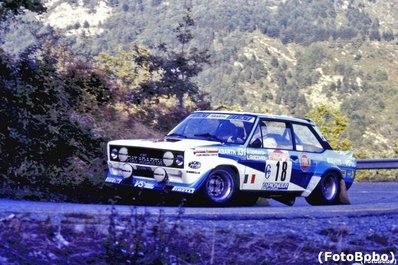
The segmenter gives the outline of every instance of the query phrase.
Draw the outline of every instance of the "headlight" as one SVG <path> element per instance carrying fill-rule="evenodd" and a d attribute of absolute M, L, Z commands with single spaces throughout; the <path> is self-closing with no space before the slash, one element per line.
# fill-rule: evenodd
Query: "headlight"
<path fill-rule="evenodd" d="M 133 168 L 128 164 L 124 164 L 124 166 L 123 164 L 119 170 L 120 170 L 120 175 L 124 177 L 122 178 L 128 178 L 132 175 L 133 171 Z"/>
<path fill-rule="evenodd" d="M 168 151 L 164 153 L 163 157 L 163 161 L 164 165 L 168 167 L 172 165 L 174 161 L 174 154 L 172 152 Z"/>
<path fill-rule="evenodd" d="M 155 169 L 153 173 L 155 180 L 160 183 L 166 180 L 167 180 L 167 173 L 164 168 L 159 167 Z"/>
<path fill-rule="evenodd" d="M 184 156 L 182 155 L 177 155 L 176 158 L 175 162 L 177 166 L 182 166 L 184 163 Z"/>
<path fill-rule="evenodd" d="M 117 149 L 115 148 L 113 149 L 112 150 L 110 155 L 111 159 L 116 160 L 118 157 L 118 153 L 119 153 Z"/>
<path fill-rule="evenodd" d="M 128 149 L 126 147 L 122 147 L 119 151 L 119 154 L 118 155 L 121 162 L 125 162 L 128 158 Z"/>

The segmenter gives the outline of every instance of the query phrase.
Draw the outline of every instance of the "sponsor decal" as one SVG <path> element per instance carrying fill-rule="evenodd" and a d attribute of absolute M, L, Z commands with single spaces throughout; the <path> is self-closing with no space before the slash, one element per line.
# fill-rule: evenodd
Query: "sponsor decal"
<path fill-rule="evenodd" d="M 195 190 L 194 188 L 180 187 L 175 186 L 175 187 L 172 188 L 172 191 L 177 192 L 188 193 L 192 194 L 196 191 Z"/>
<path fill-rule="evenodd" d="M 141 188 L 150 189 L 154 189 L 154 184 L 148 183 L 145 181 L 140 180 L 136 180 L 133 185 L 134 187 Z"/>
<path fill-rule="evenodd" d="M 253 123 L 255 121 L 255 117 L 250 116 L 246 115 L 232 114 L 233 115 L 229 115 L 227 119 L 232 120 L 239 120 L 248 122 Z"/>
<path fill-rule="evenodd" d="M 247 149 L 247 154 L 250 155 L 268 155 L 268 151 L 264 149 L 260 149 L 250 148 L 251 149 Z"/>
<path fill-rule="evenodd" d="M 328 163 L 337 165 L 344 166 L 355 167 L 356 165 L 355 160 L 344 158 L 327 157 L 326 160 Z"/>
<path fill-rule="evenodd" d="M 276 149 L 269 153 L 269 160 L 280 161 L 288 161 L 289 159 L 289 153 L 287 151 Z"/>
<path fill-rule="evenodd" d="M 247 159 L 250 160 L 259 161 L 263 161 L 267 160 L 268 156 L 268 152 L 266 150 L 262 149 L 256 149 L 251 148 L 247 149 Z"/>
<path fill-rule="evenodd" d="M 305 154 L 302 154 L 300 157 L 299 162 L 300 160 L 300 167 L 302 171 L 307 172 L 309 169 L 311 165 L 311 161 L 309 157 Z"/>
<path fill-rule="evenodd" d="M 236 120 L 253 123 L 255 121 L 255 117 L 249 115 L 233 114 L 229 114 L 211 113 L 194 113 L 189 116 L 191 118 L 199 118 L 218 119 L 232 120 Z"/>
<path fill-rule="evenodd" d="M 264 176 L 265 178 L 262 185 L 262 190 L 286 190 L 288 189 L 291 176 L 292 166 L 292 161 L 283 161 L 267 160 L 265 165 Z"/>
<path fill-rule="evenodd" d="M 266 164 L 265 174 L 265 178 L 268 179 L 270 178 L 272 172 L 271 167 L 271 165 L 270 164 Z"/>
<path fill-rule="evenodd" d="M 275 183 L 265 182 L 264 184 L 263 182 L 263 186 L 262 189 L 265 190 L 287 190 L 289 186 L 289 183 Z"/>
<path fill-rule="evenodd" d="M 188 166 L 193 169 L 199 169 L 201 167 L 201 163 L 198 161 L 192 161 L 188 163 Z"/>
<path fill-rule="evenodd" d="M 231 155 L 236 156 L 237 154 L 237 150 L 235 149 L 226 149 L 220 148 L 219 151 L 220 154 L 225 155 Z"/>
<path fill-rule="evenodd" d="M 200 172 L 196 171 L 188 171 L 187 169 L 186 173 L 189 174 L 200 174 Z"/>
<path fill-rule="evenodd" d="M 105 181 L 105 182 L 109 183 L 118 184 L 122 181 L 122 178 L 116 177 L 107 177 Z"/>
<path fill-rule="evenodd" d="M 219 150 L 217 149 L 205 149 L 201 150 L 196 150 L 194 151 L 194 155 L 199 156 L 218 156 Z"/>
<path fill-rule="evenodd" d="M 245 156 L 246 154 L 246 149 L 244 148 L 239 148 L 235 149 L 229 148 L 220 148 L 219 150 L 219 154 L 224 155 L 241 156 Z"/>
<path fill-rule="evenodd" d="M 227 114 L 222 114 L 212 113 L 214 114 L 210 114 L 207 118 L 216 119 L 226 119 L 230 116 Z"/>
<path fill-rule="evenodd" d="M 252 174 L 250 178 L 250 184 L 254 184 L 255 183 L 256 175 L 257 174 Z M 249 180 L 249 174 L 245 174 L 244 183 L 244 184 L 248 184 Z"/>
<path fill-rule="evenodd" d="M 267 158 L 267 156 L 253 155 L 248 155 L 247 158 L 248 160 L 259 161 L 265 161 Z"/>

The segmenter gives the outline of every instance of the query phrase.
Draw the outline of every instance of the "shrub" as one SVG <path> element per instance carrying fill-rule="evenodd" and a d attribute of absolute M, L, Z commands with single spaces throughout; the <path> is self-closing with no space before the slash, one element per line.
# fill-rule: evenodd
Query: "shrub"
<path fill-rule="evenodd" d="M 92 124 L 84 124 L 75 118 L 77 113 L 91 113 L 103 107 L 111 99 L 105 80 L 91 68 L 86 65 L 84 72 L 75 67 L 67 68 L 60 71 L 57 67 L 54 55 L 50 52 L 39 57 L 31 53 L 24 54 L 19 61 L 14 61 L 8 58 L 4 53 L 0 53 L 0 79 L 1 91 L 0 116 L 2 120 L 0 127 L 0 148 L 2 155 L 0 159 L 0 179 L 2 187 L 22 191 L 34 191 L 38 194 L 52 192 L 62 193 L 67 186 L 70 190 L 91 178 L 90 182 L 104 172 L 95 172 L 94 168 L 100 168 L 96 159 L 103 157 L 104 140 L 94 134 Z"/>

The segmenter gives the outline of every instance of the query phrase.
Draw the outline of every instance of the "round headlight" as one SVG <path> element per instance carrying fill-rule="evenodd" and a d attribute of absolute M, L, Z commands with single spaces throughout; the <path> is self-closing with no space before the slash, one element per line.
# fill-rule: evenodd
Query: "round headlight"
<path fill-rule="evenodd" d="M 118 151 L 115 147 L 114 150 L 113 148 L 110 155 L 111 159 L 116 160 L 118 157 Z"/>
<path fill-rule="evenodd" d="M 168 151 L 164 153 L 163 157 L 163 161 L 164 165 L 169 167 L 170 166 L 173 164 L 174 160 L 174 154 L 172 152 Z"/>
<path fill-rule="evenodd" d="M 120 171 L 120 175 L 124 178 L 128 178 L 132 175 L 133 171 L 133 169 L 129 164 L 125 164 L 121 166 Z"/>
<path fill-rule="evenodd" d="M 178 155 L 176 156 L 176 160 L 175 162 L 177 166 L 182 166 L 184 163 L 184 156 L 182 155 Z"/>
<path fill-rule="evenodd" d="M 126 147 L 122 147 L 119 151 L 119 155 L 118 153 L 120 161 L 124 162 L 125 161 L 128 159 L 128 149 Z"/>
<path fill-rule="evenodd" d="M 153 174 L 156 181 L 160 183 L 166 180 L 167 178 L 167 174 L 165 170 L 166 169 L 160 168 L 162 167 L 158 167 L 154 170 Z"/>

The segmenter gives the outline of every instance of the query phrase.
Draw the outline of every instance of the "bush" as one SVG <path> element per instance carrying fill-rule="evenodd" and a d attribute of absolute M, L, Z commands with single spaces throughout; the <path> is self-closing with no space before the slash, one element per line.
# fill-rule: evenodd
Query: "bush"
<path fill-rule="evenodd" d="M 92 113 L 103 107 L 111 99 L 105 80 L 88 65 L 84 67 L 85 71 L 80 71 L 76 64 L 71 64 L 70 68 L 58 70 L 54 55 L 50 52 L 39 57 L 32 53 L 23 54 L 18 62 L 8 58 L 4 53 L 0 53 L 0 84 L 2 88 L 0 92 L 1 101 L 0 106 L 1 123 L 0 128 L 0 148 L 2 155 L 0 159 L 0 185 L 5 189 L 12 189 L 30 194 L 34 192 L 39 198 L 50 192 L 63 193 L 68 189 L 74 189 L 86 181 L 91 182 L 93 187 L 100 173 L 102 179 L 105 171 L 105 166 L 98 162 L 98 158 L 103 158 L 104 152 L 104 139 L 95 135 L 92 124 L 83 124 L 76 117 L 81 113 Z"/>

